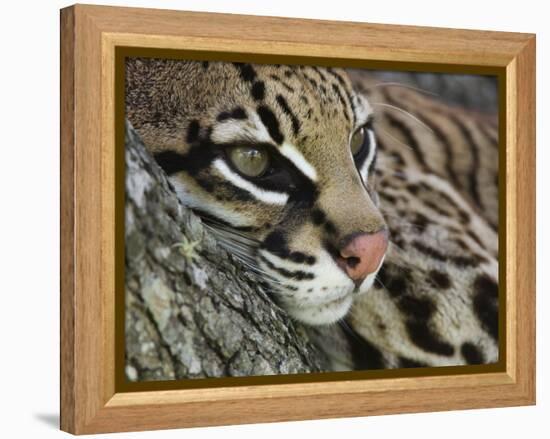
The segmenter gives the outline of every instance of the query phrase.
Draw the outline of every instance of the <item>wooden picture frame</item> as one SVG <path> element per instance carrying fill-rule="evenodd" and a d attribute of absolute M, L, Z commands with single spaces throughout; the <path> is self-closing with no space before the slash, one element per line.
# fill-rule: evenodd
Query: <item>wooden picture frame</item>
<path fill-rule="evenodd" d="M 526 34 L 398 26 L 80 5 L 61 10 L 61 429 L 76 434 L 262 422 L 535 404 L 535 35 Z M 501 248 L 505 249 L 500 264 L 505 275 L 505 300 L 501 320 L 506 335 L 500 366 L 487 371 L 459 374 L 449 373 L 427 376 L 373 376 L 367 379 L 273 383 L 172 390 L 122 391 L 116 386 L 115 295 L 116 283 L 115 242 L 122 229 L 115 222 L 115 62 L 117 47 L 196 51 L 229 57 L 291 57 L 348 65 L 368 61 L 370 66 L 417 70 L 490 72 L 499 76 L 505 112 L 501 119 L 501 135 L 502 193 Z"/>

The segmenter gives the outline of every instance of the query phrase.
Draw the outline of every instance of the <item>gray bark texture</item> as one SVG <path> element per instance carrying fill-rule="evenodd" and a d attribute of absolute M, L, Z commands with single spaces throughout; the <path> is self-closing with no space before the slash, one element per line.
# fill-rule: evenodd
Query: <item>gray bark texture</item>
<path fill-rule="evenodd" d="M 255 283 L 254 278 L 246 272 L 236 260 L 217 245 L 215 238 L 206 231 L 198 217 L 180 203 L 165 175 L 146 150 L 135 131 L 127 123 L 126 130 L 125 275 L 125 301 L 126 375 L 129 381 L 168 380 L 190 378 L 284 374 L 315 372 L 326 370 L 326 359 L 309 341 L 304 329 L 288 318 Z"/>

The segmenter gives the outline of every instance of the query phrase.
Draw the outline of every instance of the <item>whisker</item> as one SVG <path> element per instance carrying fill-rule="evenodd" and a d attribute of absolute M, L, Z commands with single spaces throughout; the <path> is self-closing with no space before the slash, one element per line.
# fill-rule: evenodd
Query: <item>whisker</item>
<path fill-rule="evenodd" d="M 382 132 L 389 137 L 394 141 L 400 145 L 404 146 L 414 151 L 414 149 L 409 145 L 401 141 L 390 133 L 390 132 L 382 128 L 378 127 L 376 129 Z"/>
<path fill-rule="evenodd" d="M 236 231 L 233 229 L 220 225 L 214 225 L 206 223 L 204 225 L 210 230 L 217 232 L 224 232 L 234 237 L 238 237 L 242 242 L 250 243 L 250 245 L 259 245 L 260 241 L 259 241 L 244 234 Z"/>
<path fill-rule="evenodd" d="M 377 277 L 375 277 L 375 281 L 376 281 L 385 289 L 389 291 L 388 289 L 381 280 Z"/>
<path fill-rule="evenodd" d="M 376 105 L 392 109 L 397 111 L 410 117 L 416 122 L 433 134 L 433 130 L 427 125 L 411 113 L 403 109 L 393 105 L 385 103 L 375 102 L 370 104 L 372 105 Z"/>
<path fill-rule="evenodd" d="M 266 271 L 259 266 L 256 255 L 261 242 L 241 231 L 238 231 L 223 223 L 212 218 L 202 218 L 205 226 L 214 236 L 221 247 L 225 249 L 229 253 L 247 269 L 256 275 L 267 281 L 274 286 L 283 286 L 287 284 L 274 277 L 273 274 Z"/>
<path fill-rule="evenodd" d="M 373 86 L 374 88 L 387 87 L 392 87 L 392 86 L 404 88 L 413 90 L 424 94 L 433 96 L 437 97 L 441 97 L 441 95 L 437 93 L 424 89 L 414 86 L 397 82 L 382 82 Z"/>
<path fill-rule="evenodd" d="M 212 218 L 201 217 L 203 224 L 208 227 L 226 231 L 233 235 L 241 237 L 249 241 L 259 243 L 260 241 L 256 239 L 251 237 L 244 232 L 239 231 L 226 224 L 216 220 Z"/>

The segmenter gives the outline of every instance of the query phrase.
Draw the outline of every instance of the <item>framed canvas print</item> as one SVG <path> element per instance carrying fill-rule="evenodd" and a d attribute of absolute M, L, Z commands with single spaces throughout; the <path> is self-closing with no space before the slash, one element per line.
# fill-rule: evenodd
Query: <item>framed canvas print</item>
<path fill-rule="evenodd" d="M 61 10 L 61 428 L 74 434 L 534 404 L 535 398 L 535 40 L 534 35 L 78 5 Z"/>

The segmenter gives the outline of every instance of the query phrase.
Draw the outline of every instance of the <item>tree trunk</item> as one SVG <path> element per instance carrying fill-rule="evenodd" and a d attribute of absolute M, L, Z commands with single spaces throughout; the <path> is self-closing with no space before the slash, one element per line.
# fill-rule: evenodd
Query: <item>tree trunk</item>
<path fill-rule="evenodd" d="M 326 370 L 326 359 L 308 340 L 305 330 L 294 322 L 272 302 L 241 265 L 221 248 L 202 225 L 201 220 L 179 202 L 165 175 L 146 150 L 133 128 L 128 123 L 126 129 L 125 276 L 125 298 L 126 376 L 131 381 L 166 380 L 193 378 L 304 373 Z"/>

